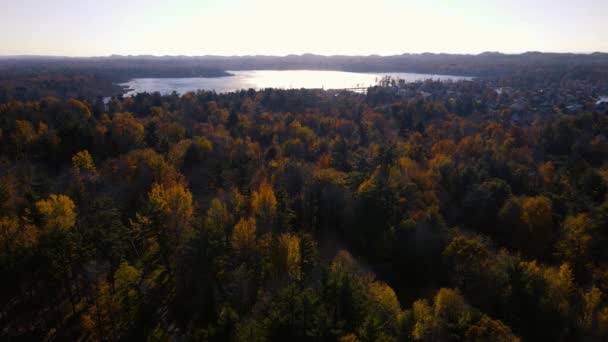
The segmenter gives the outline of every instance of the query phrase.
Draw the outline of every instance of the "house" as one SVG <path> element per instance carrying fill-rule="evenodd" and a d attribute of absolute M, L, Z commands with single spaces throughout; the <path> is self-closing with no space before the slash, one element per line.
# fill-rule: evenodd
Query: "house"
<path fill-rule="evenodd" d="M 604 101 L 596 103 L 595 107 L 595 111 L 599 113 L 606 114 L 608 114 L 608 101 Z"/>
<path fill-rule="evenodd" d="M 576 103 L 572 104 L 570 104 L 566 106 L 566 112 L 570 114 L 573 114 L 581 112 L 583 109 L 584 108 L 583 105 Z"/>
<path fill-rule="evenodd" d="M 511 106 L 510 107 L 513 112 L 520 112 L 524 111 L 527 107 L 527 105 L 526 101 L 520 98 L 520 99 L 515 100 Z"/>

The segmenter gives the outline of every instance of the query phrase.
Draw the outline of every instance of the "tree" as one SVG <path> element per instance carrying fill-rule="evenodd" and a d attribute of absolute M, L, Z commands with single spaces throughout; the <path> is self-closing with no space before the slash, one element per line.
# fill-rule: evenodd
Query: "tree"
<path fill-rule="evenodd" d="M 489 263 L 489 252 L 482 242 L 476 238 L 468 239 L 462 236 L 456 236 L 449 244 L 446 248 L 443 254 L 447 257 L 454 268 L 454 274 L 456 279 L 456 283 L 465 291 L 475 291 L 479 290 L 479 277 L 485 270 Z"/>
<path fill-rule="evenodd" d="M 500 179 L 492 179 L 475 186 L 472 188 L 463 200 L 464 214 L 466 221 L 475 229 L 490 231 L 490 233 L 495 233 L 492 229 L 496 224 L 496 220 L 498 212 L 501 207 L 510 195 L 511 191 L 510 186 L 504 181 Z"/>
<path fill-rule="evenodd" d="M 301 280 L 301 248 L 300 239 L 297 235 L 290 233 L 285 233 L 279 236 L 278 241 L 279 254 L 281 259 L 282 270 L 287 274 L 288 278 L 294 281 L 298 281 Z"/>
<path fill-rule="evenodd" d="M 514 335 L 509 327 L 499 320 L 494 320 L 486 316 L 484 316 L 475 324 L 469 327 L 465 335 L 465 340 L 471 342 L 518 342 L 521 340 Z"/>
<path fill-rule="evenodd" d="M 252 194 L 251 203 L 253 211 L 262 223 L 264 228 L 271 225 L 276 215 L 277 205 L 277 201 L 273 190 L 271 185 L 266 182 L 261 183 L 259 189 Z"/>
<path fill-rule="evenodd" d="M 148 194 L 150 207 L 154 213 L 159 215 L 163 221 L 172 238 L 175 238 L 175 242 L 179 241 L 181 236 L 186 233 L 189 228 L 193 213 L 192 199 L 192 195 L 188 189 L 182 184 L 175 184 L 166 186 L 161 184 L 155 183 Z"/>
<path fill-rule="evenodd" d="M 471 319 L 471 312 L 469 307 L 462 296 L 459 291 L 447 288 L 441 288 L 434 297 L 433 330 L 434 337 L 438 340 L 447 340 L 463 335 Z"/>
<path fill-rule="evenodd" d="M 200 136 L 195 136 L 192 140 L 192 142 L 189 146 L 184 156 L 183 165 L 183 169 L 189 169 L 200 163 L 204 162 L 206 160 L 213 149 L 213 143 L 208 139 L 204 137 Z"/>
<path fill-rule="evenodd" d="M 231 218 L 224 203 L 217 199 L 213 199 L 204 220 L 204 232 L 210 244 L 214 254 L 218 254 L 223 253 L 224 248 L 227 246 L 228 238 L 228 234 L 227 232 L 228 228 L 232 222 Z"/>
<path fill-rule="evenodd" d="M 598 311 L 597 316 L 598 325 L 597 332 L 598 335 L 604 338 L 608 336 L 608 307 L 603 307 Z"/>
<path fill-rule="evenodd" d="M 575 293 L 574 277 L 572 269 L 568 264 L 564 263 L 557 270 L 550 268 L 545 271 L 545 277 L 547 284 L 545 295 L 548 299 L 548 301 L 563 317 L 567 317 L 570 313 L 572 298 Z"/>
<path fill-rule="evenodd" d="M 381 328 L 385 331 L 397 333 L 398 328 L 398 324 L 401 312 L 401 308 L 394 290 L 386 284 L 382 282 L 375 281 L 368 284 L 368 294 L 370 310 L 373 315 L 382 323 Z"/>
<path fill-rule="evenodd" d="M 360 327 L 367 315 L 368 301 L 368 295 L 366 285 L 359 273 L 352 257 L 347 251 L 340 251 L 333 260 L 328 271 L 325 275 L 323 282 L 323 301 L 326 305 L 331 326 L 335 329 L 337 334 L 340 335 L 355 331 Z"/>
<path fill-rule="evenodd" d="M 302 233 L 301 236 L 301 251 L 302 259 L 301 264 L 302 274 L 304 278 L 307 278 L 313 276 L 314 272 L 318 271 L 319 267 L 320 257 L 319 253 L 318 244 L 314 237 L 308 233 Z"/>
<path fill-rule="evenodd" d="M 429 305 L 427 301 L 423 299 L 419 299 L 414 302 L 412 308 L 414 324 L 411 335 L 414 340 L 429 340 L 432 334 L 433 324 L 433 308 Z"/>
<path fill-rule="evenodd" d="M 191 224 L 193 217 L 192 193 L 181 183 L 166 185 L 154 183 L 148 194 L 148 208 L 155 226 L 158 244 L 161 246 L 161 254 L 165 265 L 169 270 L 178 247 L 191 236 Z"/>
<path fill-rule="evenodd" d="M 73 286 L 73 265 L 76 246 L 74 236 L 72 229 L 76 223 L 76 219 L 75 204 L 68 196 L 51 194 L 48 198 L 36 202 L 35 206 L 39 214 L 43 229 L 41 237 L 41 253 L 43 257 L 43 262 L 50 266 L 43 272 L 49 272 L 51 276 L 64 285 L 63 287 L 68 294 L 72 308 L 72 312 L 76 314 L 76 296 Z"/>
<path fill-rule="evenodd" d="M 233 229 L 231 240 L 231 244 L 233 249 L 237 255 L 245 255 L 251 252 L 255 247 L 256 230 L 256 226 L 255 219 L 252 217 L 247 219 L 240 219 Z"/>
<path fill-rule="evenodd" d="M 80 256 L 85 260 L 93 262 L 103 270 L 103 265 L 109 262 L 110 272 L 113 272 L 128 253 L 129 241 L 129 232 L 123 224 L 121 220 L 120 212 L 111 199 L 104 197 L 99 197 L 86 202 L 79 214 L 79 236 L 80 240 L 79 247 Z M 130 246 L 135 248 L 135 243 Z M 135 253 L 139 253 L 136 249 Z"/>
<path fill-rule="evenodd" d="M 547 162 L 542 164 L 541 164 L 538 169 L 544 186 L 549 186 L 554 183 L 555 177 L 555 169 L 554 164 L 550 161 Z"/>
<path fill-rule="evenodd" d="M 20 156 L 32 151 L 35 146 L 38 145 L 41 139 L 48 131 L 48 127 L 44 122 L 39 122 L 37 130 L 29 120 L 16 120 L 14 131 L 11 135 L 13 145 L 16 149 L 16 153 Z"/>
<path fill-rule="evenodd" d="M 356 334 L 351 333 L 350 334 L 344 335 L 339 338 L 339 342 L 360 342 Z"/>
<path fill-rule="evenodd" d="M 20 255 L 21 252 L 31 249 L 37 245 L 40 233 L 39 228 L 26 220 L 19 220 L 18 218 L 6 216 L 0 216 L 0 259 L 10 260 L 9 255 Z"/>
<path fill-rule="evenodd" d="M 86 149 L 75 154 L 72 158 L 72 166 L 75 171 L 79 173 L 84 172 L 89 172 L 94 173 L 96 170 L 94 162 L 92 157 Z"/>
<path fill-rule="evenodd" d="M 36 207 L 43 223 L 43 227 L 47 230 L 67 230 L 73 227 L 76 223 L 76 219 L 75 204 L 68 196 L 60 194 L 61 195 L 50 194 L 48 199 L 36 202 Z"/>
<path fill-rule="evenodd" d="M 590 231 L 593 224 L 587 214 L 582 213 L 577 215 L 567 217 L 563 224 L 561 238 L 556 244 L 556 250 L 558 255 L 566 262 L 573 266 L 576 274 L 583 274 L 585 270 L 589 266 L 590 256 L 591 238 Z"/>
<path fill-rule="evenodd" d="M 583 293 L 583 308 L 582 313 L 579 319 L 581 327 L 586 331 L 590 332 L 594 327 L 596 322 L 596 318 L 598 311 L 599 306 L 601 303 L 602 293 L 597 287 L 593 286 L 592 288 L 587 291 Z"/>
<path fill-rule="evenodd" d="M 94 303 L 89 308 L 89 310 L 82 315 L 80 324 L 82 329 L 94 338 L 99 340 L 114 339 L 118 339 L 118 332 L 114 323 L 114 320 L 119 312 L 120 309 L 118 303 L 111 294 L 110 286 L 104 279 L 98 283 L 95 295 Z"/>
<path fill-rule="evenodd" d="M 530 252 L 538 256 L 543 256 L 551 244 L 554 238 L 552 212 L 552 205 L 550 200 L 543 196 L 538 196 L 536 197 L 530 197 L 525 199 L 522 206 L 521 221 L 527 226 L 528 232 L 529 242 L 527 247 Z"/>
<path fill-rule="evenodd" d="M 385 323 L 380 320 L 377 316 L 368 315 L 361 326 L 357 331 L 361 342 L 395 342 L 398 340 L 389 334 L 385 327 Z"/>
<path fill-rule="evenodd" d="M 145 130 L 143 125 L 139 122 L 136 119 L 131 113 L 115 113 L 110 129 L 110 136 L 114 145 L 116 150 L 124 152 L 141 146 L 144 142 Z"/>
<path fill-rule="evenodd" d="M 268 331 L 269 340 L 295 340 L 299 341 L 320 339 L 327 333 L 325 330 L 325 312 L 321 301 L 317 293 L 310 288 L 301 289 L 295 284 L 291 284 L 282 290 L 272 305 L 265 321 Z"/>
<path fill-rule="evenodd" d="M 514 247 L 524 247 L 527 240 L 527 229 L 522 220 L 522 201 L 519 197 L 511 196 L 505 202 L 498 212 L 497 224 L 499 231 L 498 237 L 507 244 Z"/>
<path fill-rule="evenodd" d="M 123 261 L 114 274 L 114 282 L 115 294 L 121 306 L 121 316 L 119 320 L 121 324 L 127 326 L 133 324 L 138 313 L 139 306 L 141 305 L 141 299 L 138 287 L 141 279 L 142 272 L 138 269 L 127 262 Z"/>
<path fill-rule="evenodd" d="M 115 340 L 127 338 L 129 331 L 136 323 L 142 301 L 137 286 L 139 283 L 141 275 L 141 271 L 131 265 L 127 262 L 122 262 L 116 271 L 113 276 L 114 282 L 114 292 L 111 285 L 105 279 L 101 279 L 98 283 L 93 303 L 81 317 L 81 327 L 95 338 L 100 340 L 111 339 Z"/>
<path fill-rule="evenodd" d="M 88 183 L 89 185 L 97 177 L 97 173 L 93 159 L 89 152 L 86 149 L 75 154 L 72 158 L 72 172 L 75 180 L 74 185 L 75 188 L 74 195 L 75 200 L 81 205 L 87 196 L 86 192 Z"/>

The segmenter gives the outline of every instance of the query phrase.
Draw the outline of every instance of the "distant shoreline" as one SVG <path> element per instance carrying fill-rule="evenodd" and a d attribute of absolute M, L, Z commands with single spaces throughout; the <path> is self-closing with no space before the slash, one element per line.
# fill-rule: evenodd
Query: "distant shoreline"
<path fill-rule="evenodd" d="M 389 56 L 325 56 L 308 54 L 279 57 L 275 56 L 235 56 L 231 57 L 215 56 L 191 57 L 120 56 L 104 57 L 0 57 L 0 89 L 4 88 L 2 98 L 13 98 L 30 99 L 42 94 L 59 97 L 82 96 L 87 98 L 125 94 L 125 89 L 116 85 L 137 78 L 191 78 L 195 77 L 214 78 L 231 76 L 229 70 L 239 71 L 256 70 L 300 70 L 335 71 L 361 73 L 411 73 L 456 76 L 466 75 L 480 79 L 526 83 L 533 75 L 542 75 L 538 82 L 559 82 L 564 78 L 603 83 L 608 77 L 608 53 L 581 54 L 528 52 L 523 54 L 506 54 L 489 52 L 475 55 L 439 54 L 408 54 Z"/>

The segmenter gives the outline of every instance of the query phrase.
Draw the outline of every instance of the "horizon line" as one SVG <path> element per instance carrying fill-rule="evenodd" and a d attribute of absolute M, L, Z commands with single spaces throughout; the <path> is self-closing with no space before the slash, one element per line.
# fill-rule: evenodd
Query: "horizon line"
<path fill-rule="evenodd" d="M 154 57 L 158 58 L 169 57 L 196 58 L 205 57 L 228 58 L 249 57 L 302 57 L 306 56 L 327 57 L 392 57 L 410 55 L 441 55 L 464 56 L 472 56 L 489 55 L 493 54 L 497 55 L 514 56 L 528 54 L 548 54 L 581 55 L 608 54 L 608 51 L 577 52 L 573 51 L 569 52 L 541 51 L 535 50 L 527 50 L 529 51 L 515 52 L 487 51 L 476 53 L 459 53 L 437 52 L 417 52 L 415 53 L 407 52 L 399 54 L 340 54 L 318 54 L 309 52 L 300 54 L 279 54 L 275 55 L 269 54 L 242 54 L 244 55 L 235 54 L 231 55 L 227 54 L 206 54 L 202 55 L 184 54 L 127 54 L 91 55 L 65 55 L 43 54 L 9 54 L 5 55 L 0 53 L 0 58 L 97 58 L 128 57 Z"/>

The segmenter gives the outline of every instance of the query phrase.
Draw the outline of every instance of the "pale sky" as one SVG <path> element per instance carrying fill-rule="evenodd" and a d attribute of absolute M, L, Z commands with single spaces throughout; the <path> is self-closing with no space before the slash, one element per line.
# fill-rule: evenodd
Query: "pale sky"
<path fill-rule="evenodd" d="M 608 0 L 373 0 L 369 1 L 349 0 L 128 0 L 0 0 L 0 55 L 23 55 L 101 56 L 113 54 L 192 55 L 251 55 L 255 54 L 276 55 L 311 53 L 329 55 L 339 54 L 352 55 L 419 53 L 424 52 L 475 53 L 493 51 L 512 53 L 528 51 L 581 52 L 608 51 Z"/>

